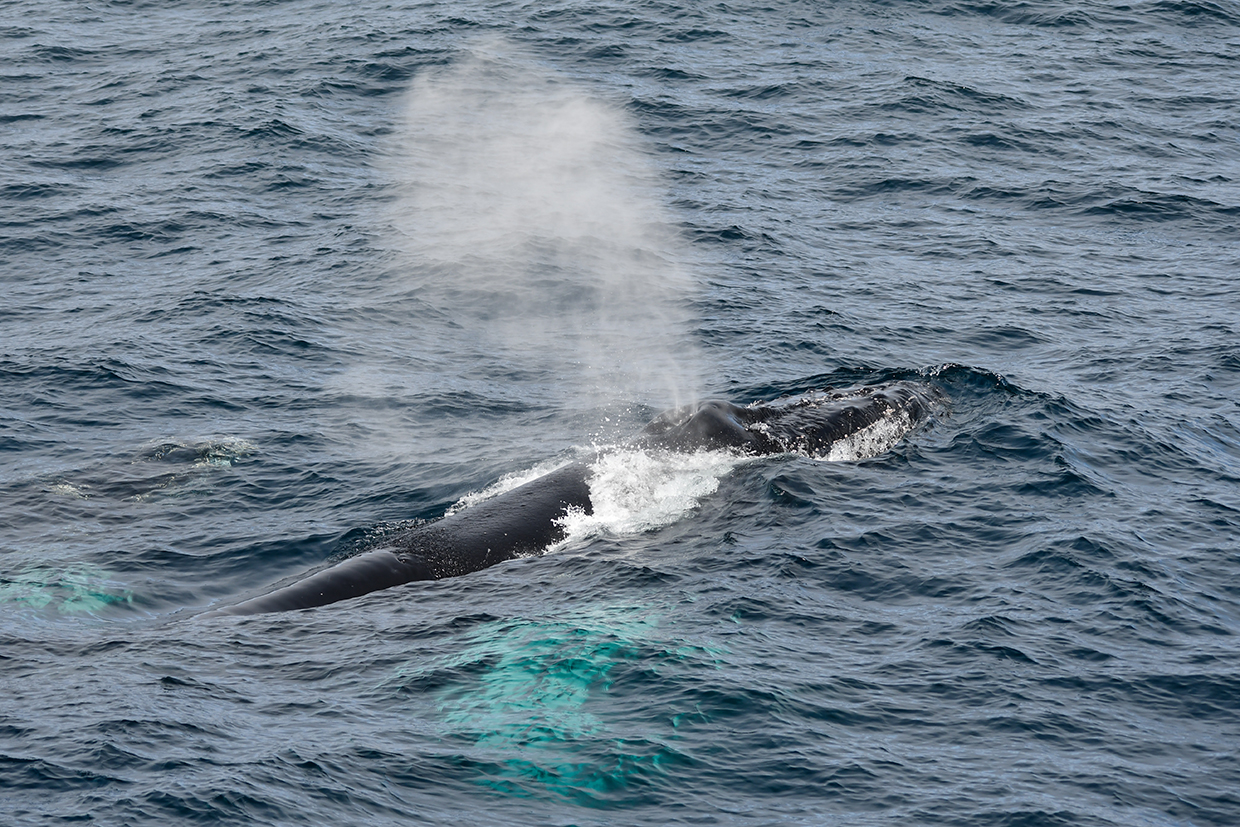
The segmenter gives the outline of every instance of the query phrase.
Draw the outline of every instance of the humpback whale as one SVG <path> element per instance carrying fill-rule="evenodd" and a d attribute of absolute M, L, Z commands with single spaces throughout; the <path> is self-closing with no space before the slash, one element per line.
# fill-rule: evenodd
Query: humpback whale
<path fill-rule="evenodd" d="M 573 509 L 591 515 L 590 463 L 579 460 L 504 493 L 387 539 L 384 546 L 358 555 L 263 596 L 211 611 L 208 615 L 247 615 L 321 606 L 414 581 L 435 580 L 477 571 L 517 557 L 535 555 L 567 537 L 563 520 Z M 897 439 L 927 416 L 939 393 L 932 386 L 909 382 L 893 382 L 881 385 L 845 390 L 822 391 L 768 403 L 740 406 L 721 401 L 707 401 L 670 410 L 658 415 L 628 445 L 633 448 L 672 451 L 727 450 L 750 456 L 793 453 L 827 458 L 832 447 L 887 422 L 896 425 Z"/>

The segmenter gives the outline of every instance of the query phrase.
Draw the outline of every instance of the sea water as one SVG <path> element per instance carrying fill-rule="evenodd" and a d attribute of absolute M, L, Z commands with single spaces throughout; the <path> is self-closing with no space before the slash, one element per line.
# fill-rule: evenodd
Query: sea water
<path fill-rule="evenodd" d="M 1240 818 L 1240 11 L 1235 2 L 453 2 L 16 2 L 0 25 L 0 824 L 194 824 L 1236 825 Z M 206 620 L 197 617 L 365 549 L 390 533 L 632 436 L 658 410 L 703 397 L 745 403 L 898 379 L 933 384 L 946 403 L 915 430 L 824 458 L 612 453 L 596 474 L 598 513 L 549 554 L 302 612 Z"/>

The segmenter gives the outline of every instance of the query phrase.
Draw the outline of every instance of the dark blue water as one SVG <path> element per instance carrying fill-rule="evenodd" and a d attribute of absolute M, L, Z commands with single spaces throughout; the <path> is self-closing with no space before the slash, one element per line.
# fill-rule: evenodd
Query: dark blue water
<path fill-rule="evenodd" d="M 0 35 L 0 824 L 451 824 L 1230 825 L 1240 822 L 1240 14 L 1236 2 L 602 3 L 10 2 Z M 550 554 L 304 612 L 206 620 L 196 616 L 366 548 L 388 532 L 632 433 L 657 410 L 699 395 L 743 402 L 895 379 L 923 381 L 944 392 L 946 407 L 887 451 L 835 463 L 788 455 L 740 463 L 722 454 L 668 461 L 635 453 L 606 477 L 609 510 Z"/>

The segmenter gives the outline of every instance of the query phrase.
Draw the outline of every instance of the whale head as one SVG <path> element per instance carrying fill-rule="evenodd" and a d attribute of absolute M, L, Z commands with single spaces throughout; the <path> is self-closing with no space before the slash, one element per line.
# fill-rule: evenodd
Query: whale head
<path fill-rule="evenodd" d="M 716 450 L 730 449 L 750 453 L 769 453 L 766 436 L 750 427 L 761 418 L 755 409 L 742 407 L 723 401 L 710 400 L 669 410 L 659 415 L 647 425 L 637 439 L 645 444 L 677 451 Z"/>

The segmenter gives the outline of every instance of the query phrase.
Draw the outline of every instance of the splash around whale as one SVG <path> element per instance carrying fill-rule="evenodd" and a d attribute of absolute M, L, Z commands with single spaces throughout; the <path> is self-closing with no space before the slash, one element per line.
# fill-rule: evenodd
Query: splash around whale
<path fill-rule="evenodd" d="M 567 537 L 566 520 L 572 513 L 590 515 L 595 510 L 591 490 L 593 463 L 579 460 L 503 493 L 387 539 L 383 547 L 363 553 L 265 595 L 207 612 L 203 617 L 268 613 L 321 606 L 411 582 L 442 579 L 471 573 L 514 558 L 537 555 Z M 912 382 L 894 382 L 844 390 L 827 390 L 745 407 L 715 400 L 669 410 L 654 418 L 626 447 L 631 449 L 670 452 L 727 451 L 750 456 L 794 453 L 821 459 L 857 459 L 887 451 L 931 413 L 942 397 L 932 385 Z"/>

